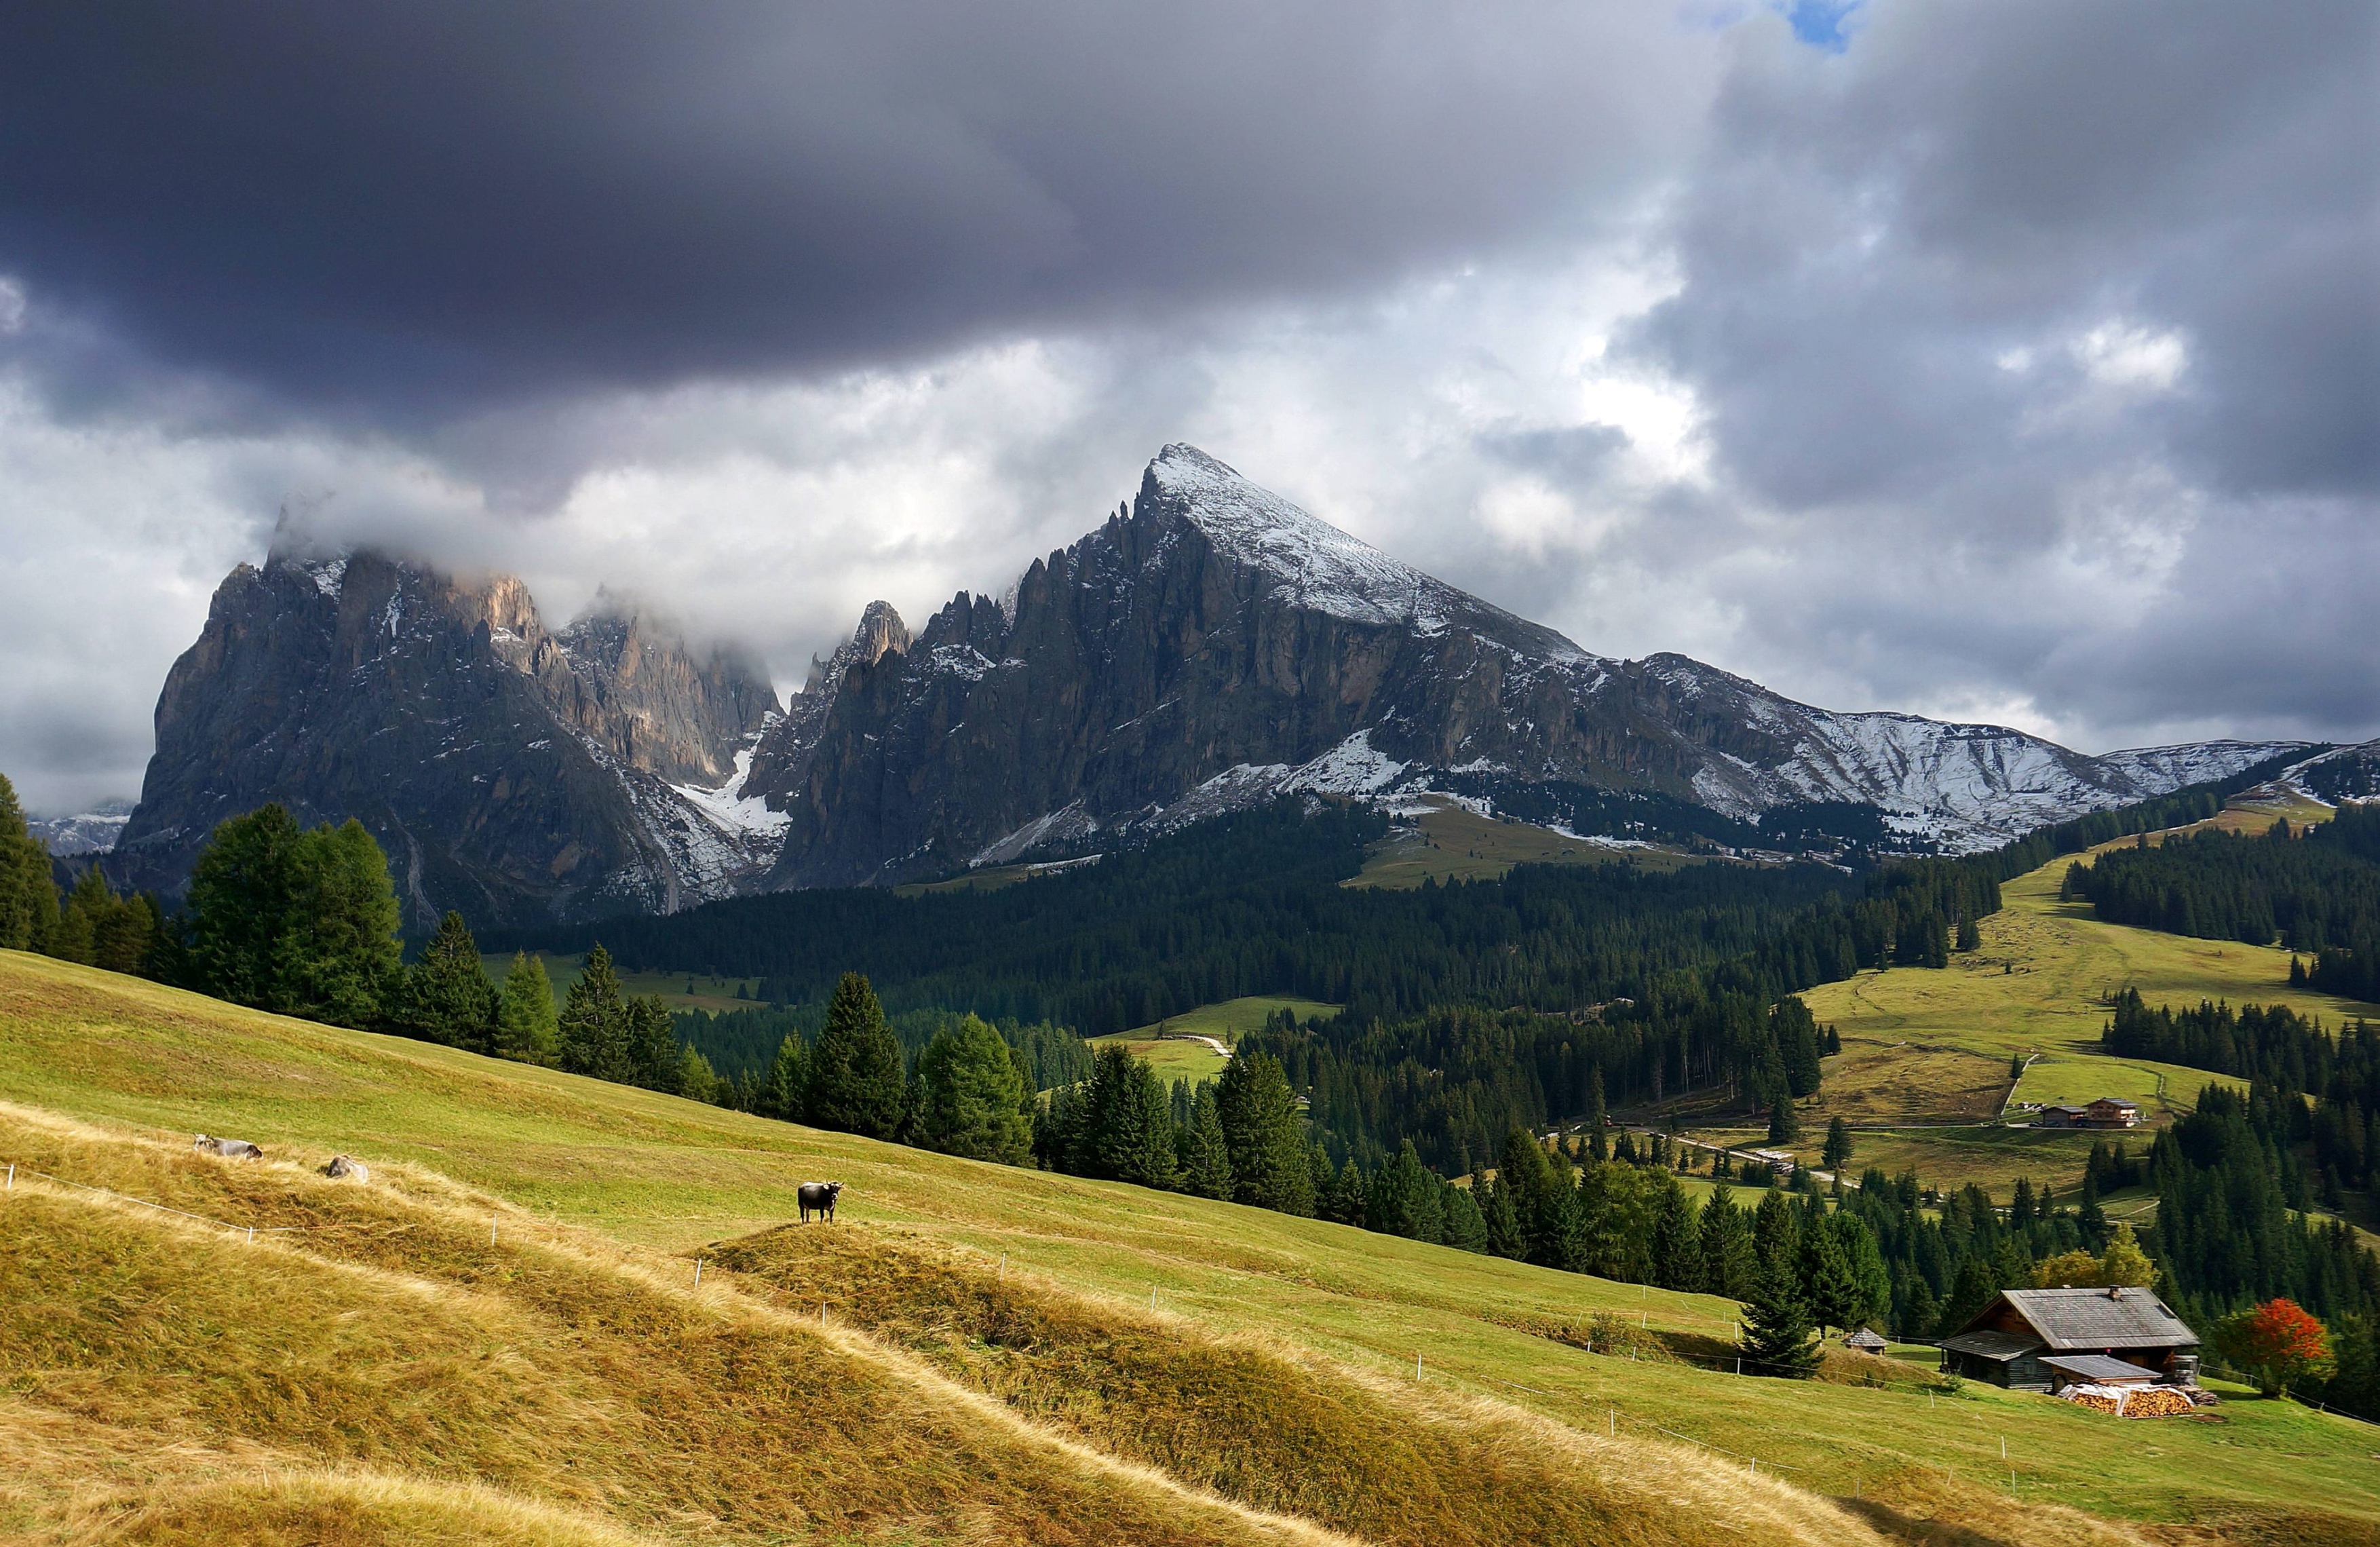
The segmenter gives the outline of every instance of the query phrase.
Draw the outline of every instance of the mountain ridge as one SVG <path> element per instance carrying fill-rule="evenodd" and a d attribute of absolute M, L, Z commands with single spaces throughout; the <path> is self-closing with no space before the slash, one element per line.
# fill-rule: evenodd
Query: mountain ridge
<path fill-rule="evenodd" d="M 1193 447 L 1175 443 L 1147 465 L 1136 495 L 1073 543 L 1035 560 L 1001 597 L 959 591 L 915 632 L 881 601 L 782 706 L 757 661 L 731 648 L 698 655 L 669 622 L 609 591 L 583 616 L 550 630 L 517 578 L 454 575 L 364 548 L 329 557 L 281 550 L 231 573 L 159 697 L 157 754 L 109 866 L 120 879 L 174 893 L 214 822 L 274 798 L 307 821 L 362 819 L 390 853 L 414 927 L 451 906 L 497 925 L 674 908 L 737 893 L 800 886 L 887 884 L 1160 833 L 1291 793 L 1394 803 L 1436 789 L 1580 832 L 1633 832 L 1707 811 L 1747 847 L 1802 852 L 1980 849 L 2046 822 L 2217 777 L 2310 744 L 2223 741 L 2088 756 L 2007 727 L 1821 710 L 1680 654 L 1609 658 L 1370 547 Z"/>

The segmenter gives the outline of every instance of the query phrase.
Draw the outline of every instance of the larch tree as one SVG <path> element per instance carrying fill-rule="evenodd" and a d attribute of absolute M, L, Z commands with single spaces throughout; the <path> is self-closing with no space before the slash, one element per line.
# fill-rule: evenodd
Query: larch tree
<path fill-rule="evenodd" d="M 559 1058 L 560 1046 L 557 1017 L 550 979 L 541 957 L 517 951 L 505 975 L 498 998 L 494 1053 L 523 1063 L 552 1064 Z"/>
<path fill-rule="evenodd" d="M 941 1029 L 919 1055 L 917 1063 L 921 1127 L 928 1148 L 971 1158 L 1016 1164 L 1030 1152 L 1032 1126 L 1022 1109 L 1026 1088 L 1007 1044 L 993 1028 L 969 1013 L 956 1026 Z"/>

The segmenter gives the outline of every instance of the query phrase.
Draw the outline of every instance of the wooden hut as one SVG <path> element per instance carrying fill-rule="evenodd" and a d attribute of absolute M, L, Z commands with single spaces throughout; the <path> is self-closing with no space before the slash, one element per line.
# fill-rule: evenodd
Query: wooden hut
<path fill-rule="evenodd" d="M 2013 1389 L 2046 1392 L 2064 1383 L 2047 1358 L 2095 1356 L 2145 1370 L 2151 1380 L 2185 1384 L 2195 1379 L 2199 1337 L 2149 1288 L 2014 1289 L 2003 1292 L 1941 1345 L 1941 1370 Z"/>
<path fill-rule="evenodd" d="M 1887 1340 L 1870 1328 L 1861 1327 L 1851 1333 L 1844 1340 L 1845 1347 L 1871 1354 L 1882 1354 L 1888 1346 Z"/>

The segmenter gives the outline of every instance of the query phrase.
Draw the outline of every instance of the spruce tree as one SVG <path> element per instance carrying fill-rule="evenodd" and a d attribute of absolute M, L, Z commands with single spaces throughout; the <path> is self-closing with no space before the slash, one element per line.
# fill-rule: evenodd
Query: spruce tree
<path fill-rule="evenodd" d="M 1335 1183 L 1337 1173 L 1330 1160 L 1328 1149 L 1319 1139 L 1310 1141 L 1308 1148 L 1311 1193 L 1315 1212 L 1318 1212 Z"/>
<path fill-rule="evenodd" d="M 285 1005 L 280 984 L 282 940 L 295 905 L 302 830 L 283 806 L 272 803 L 218 824 L 196 858 L 184 902 L 184 936 L 177 956 L 186 986 L 242 1005 L 277 1009 Z"/>
<path fill-rule="evenodd" d="M 1083 1135 L 1092 1175 L 1166 1189 L 1174 1185 L 1175 1148 L 1169 1093 L 1156 1073 L 1118 1042 L 1099 1049 L 1088 1087 Z M 1298 1158 L 1302 1175 L 1305 1158 L 1301 1145 Z"/>
<path fill-rule="evenodd" d="M 632 1082 L 645 1088 L 673 1094 L 683 1094 L 684 1061 L 669 1007 L 659 994 L 626 1001 L 628 1052 Z"/>
<path fill-rule="evenodd" d="M 1228 1145 L 1221 1124 L 1220 1104 L 1213 1081 L 1202 1079 L 1193 1093 L 1190 1122 L 1184 1129 L 1182 1161 L 1184 1190 L 1199 1197 L 1227 1200 L 1232 1196 L 1232 1180 Z"/>
<path fill-rule="evenodd" d="M 944 1152 L 1012 1164 L 1021 1162 L 1030 1151 L 1031 1127 L 1022 1109 L 1026 1085 L 1001 1034 L 971 1013 L 954 1026 L 941 1029 L 920 1054 L 917 1063 L 921 1126 L 926 1146 Z"/>
<path fill-rule="evenodd" d="M 1512 1190 L 1500 1175 L 1493 1181 L 1487 1180 L 1483 1173 L 1475 1173 L 1475 1191 L 1487 1188 L 1483 1209 L 1488 1233 L 1488 1249 L 1493 1255 L 1518 1261 L 1526 1256 L 1526 1244 Z"/>
<path fill-rule="evenodd" d="M 1790 1097 L 1780 1095 L 1771 1107 L 1767 1136 L 1770 1145 L 1786 1145 L 1797 1142 L 1802 1136 L 1798 1111 Z"/>
<path fill-rule="evenodd" d="M 1374 1231 L 1437 1243 L 1442 1237 L 1442 1208 L 1439 1179 L 1423 1166 L 1410 1139 L 1403 1140 L 1397 1154 L 1373 1175 L 1366 1202 L 1366 1222 Z"/>
<path fill-rule="evenodd" d="M 2086 1169 L 2082 1186 L 2081 1200 L 2077 1215 L 2077 1224 L 2082 1241 L 2086 1248 L 2095 1251 L 2103 1249 L 2108 1240 L 2108 1223 L 2100 1200 L 2097 1175 L 2095 1170 Z"/>
<path fill-rule="evenodd" d="M 1790 996 L 1777 1002 L 1770 1011 L 1769 1025 L 1782 1058 L 1789 1093 L 1795 1098 L 1812 1095 L 1818 1091 L 1822 1078 L 1817 1024 L 1804 1002 L 1798 997 Z"/>
<path fill-rule="evenodd" d="M 1441 1242 L 1463 1250 L 1485 1254 L 1488 1249 L 1488 1232 L 1485 1219 L 1471 1191 L 1451 1183 L 1440 1183 Z"/>
<path fill-rule="evenodd" d="M 1330 1190 L 1321 1206 L 1321 1216 L 1336 1223 L 1361 1227 L 1366 1225 L 1366 1204 L 1368 1190 L 1366 1179 L 1352 1153 L 1338 1170 Z"/>
<path fill-rule="evenodd" d="M 1695 1208 L 1675 1178 L 1668 1177 L 1655 1216 L 1650 1249 L 1653 1283 L 1673 1290 L 1691 1291 L 1698 1287 L 1702 1278 L 1696 1228 L 1698 1222 Z"/>
<path fill-rule="evenodd" d="M 1939 1306 L 1929 1285 L 1922 1274 L 1912 1275 L 1900 1326 L 1900 1341 L 1920 1342 L 1944 1334 Z"/>
<path fill-rule="evenodd" d="M 1794 1271 L 1801 1235 L 1796 1212 L 1783 1191 L 1768 1188 L 1755 1210 L 1752 1229 L 1755 1255 L 1763 1274 Z"/>
<path fill-rule="evenodd" d="M 493 1051 L 498 993 L 486 978 L 476 943 L 459 913 L 449 910 L 418 962 L 406 971 L 401 1005 L 395 1017 L 396 1029 L 412 1037 L 477 1052 Z"/>
<path fill-rule="evenodd" d="M 1839 1175 L 1840 1168 L 1852 1159 L 1853 1151 L 1853 1140 L 1845 1120 L 1838 1115 L 1830 1118 L 1821 1159 L 1825 1168 Z"/>
<path fill-rule="evenodd" d="M 599 942 L 591 947 L 579 975 L 568 990 L 557 1025 L 561 1066 L 566 1071 L 625 1083 L 632 1071 L 627 1005 L 609 953 Z"/>
<path fill-rule="evenodd" d="M 1791 1273 L 1761 1273 L 1751 1298 L 1746 1303 L 1740 1346 L 1747 1373 L 1781 1378 L 1808 1379 L 1816 1371 L 1821 1349 L 1813 1339 L 1810 1314 Z"/>
<path fill-rule="evenodd" d="M 1295 1214 L 1311 1214 L 1315 1208 L 1311 1163 L 1295 1099 L 1278 1061 L 1267 1053 L 1237 1054 L 1226 1067 L 1218 1087 L 1220 1115 L 1226 1138 L 1237 1200 Z"/>
<path fill-rule="evenodd" d="M 1600 1066 L 1590 1070 L 1584 1118 L 1589 1153 L 1598 1162 L 1607 1157 L 1606 1127 L 1608 1114 L 1605 1085 Z"/>
<path fill-rule="evenodd" d="M 499 992 L 493 1052 L 502 1056 L 522 1062 L 551 1065 L 558 1060 L 560 1050 L 558 1022 L 550 979 L 541 957 L 517 951 Z"/>
<path fill-rule="evenodd" d="M 865 976 L 845 972 L 832 996 L 822 1029 L 808 1057 L 807 1120 L 813 1126 L 888 1140 L 893 1138 L 903 1119 L 906 1097 L 904 1064 L 900 1046 L 886 1024 L 881 1005 Z"/>
<path fill-rule="evenodd" d="M 383 852 L 361 823 L 351 819 L 338 826 L 322 825 L 299 834 L 290 848 L 289 890 L 283 904 L 278 935 L 270 950 L 271 1008 L 338 1025 L 366 1029 L 382 1021 L 393 993 L 402 982 L 402 949 L 397 932 L 401 916 Z"/>
<path fill-rule="evenodd" d="M 1838 1212 L 1826 1218 L 1826 1227 L 1832 1232 L 1849 1271 L 1852 1287 L 1850 1322 L 1844 1325 L 1880 1325 L 1888 1321 L 1892 1308 L 1892 1279 L 1875 1233 L 1859 1214 Z"/>
<path fill-rule="evenodd" d="M 1742 1299 L 1750 1294 L 1760 1273 L 1750 1227 L 1742 1212 L 1733 1204 L 1728 1187 L 1717 1186 L 1703 1207 L 1699 1231 L 1703 1292 Z"/>
<path fill-rule="evenodd" d="M 30 835 L 12 784 L 0 775 L 0 949 L 36 951 L 44 949 L 61 909 L 46 846 Z"/>
<path fill-rule="evenodd" d="M 799 1121 L 806 1111 L 806 1082 L 805 1049 L 798 1032 L 783 1036 L 756 1098 L 754 1110 L 762 1115 L 787 1121 Z"/>
<path fill-rule="evenodd" d="M 1955 1332 L 1988 1306 L 2002 1286 L 1996 1282 L 1996 1273 L 1985 1255 L 1972 1252 L 1961 1261 L 1951 1289 L 1942 1309 L 1940 1322 L 1946 1336 Z"/>
<path fill-rule="evenodd" d="M 1823 1334 L 1828 1327 L 1849 1330 L 1860 1309 L 1860 1294 L 1836 1234 L 1818 1221 L 1802 1234 L 1793 1272 L 1807 1311 Z"/>

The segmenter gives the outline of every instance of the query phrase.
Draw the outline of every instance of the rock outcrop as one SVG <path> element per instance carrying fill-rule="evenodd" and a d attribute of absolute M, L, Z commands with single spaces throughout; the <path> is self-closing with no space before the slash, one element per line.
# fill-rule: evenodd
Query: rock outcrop
<path fill-rule="evenodd" d="M 359 819 L 388 852 L 411 926 L 425 926 L 454 907 L 480 927 L 632 910 L 666 910 L 729 892 L 773 859 L 778 820 L 736 801 L 737 761 L 774 713 L 773 695 L 757 666 L 731 651 L 695 654 L 669 627 L 613 599 L 557 634 L 547 630 L 525 585 L 508 575 L 462 579 L 367 551 L 322 559 L 275 553 L 261 569 L 241 565 L 219 587 L 200 638 L 173 666 L 156 711 L 157 742 L 140 802 L 110 861 L 121 878 L 173 895 L 185 882 L 198 849 L 218 821 L 275 800 L 306 822 Z"/>
<path fill-rule="evenodd" d="M 904 648 L 856 652 L 808 715 L 798 754 L 758 763 L 748 788 L 790 820 L 771 886 L 883 883 L 1092 843 L 1100 831 L 1173 825 L 1291 790 L 1369 796 L 1403 788 L 1550 789 L 1658 797 L 1755 823 L 1764 813 L 1828 802 L 1873 807 L 1910 847 L 1979 847 L 2038 824 L 2231 772 L 2283 749 L 2232 742 L 2093 759 L 2008 728 L 1815 710 L 1680 655 L 1610 660 L 1398 562 L 1271 494 L 1193 447 L 1170 445 L 1146 469 L 1136 499 L 1087 538 L 1034 564 L 1003 600 L 959 593 Z"/>

